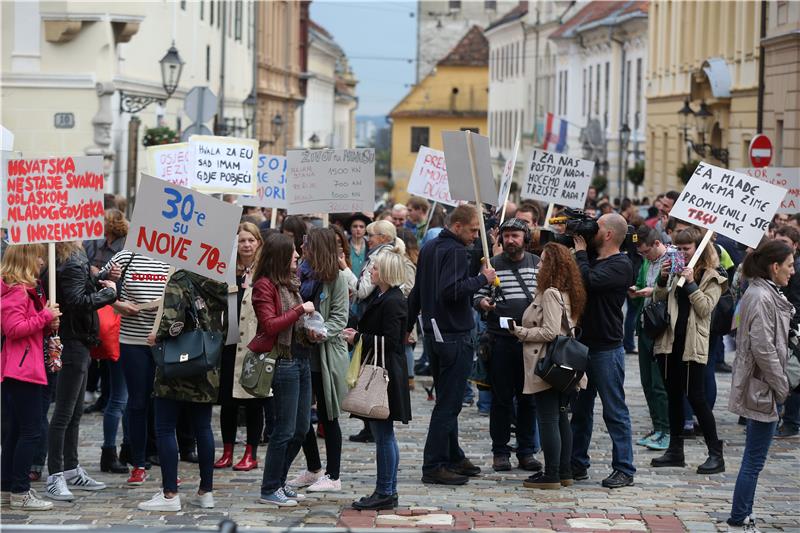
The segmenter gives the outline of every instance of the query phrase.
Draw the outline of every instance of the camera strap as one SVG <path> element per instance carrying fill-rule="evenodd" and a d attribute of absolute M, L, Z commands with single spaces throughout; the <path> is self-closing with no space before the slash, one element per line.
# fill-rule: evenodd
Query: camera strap
<path fill-rule="evenodd" d="M 533 297 L 529 289 L 523 279 L 518 269 L 512 268 L 511 270 L 524 293 L 525 293 L 527 300 L 528 305 L 533 301 Z"/>

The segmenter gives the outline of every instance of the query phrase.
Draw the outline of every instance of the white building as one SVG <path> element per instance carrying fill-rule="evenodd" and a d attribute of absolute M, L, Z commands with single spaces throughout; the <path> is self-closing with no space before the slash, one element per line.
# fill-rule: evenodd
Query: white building
<path fill-rule="evenodd" d="M 136 172 L 147 168 L 142 139 L 147 128 L 165 125 L 178 132 L 192 123 L 183 111 L 183 100 L 191 87 L 206 86 L 224 99 L 208 127 L 240 136 L 252 136 L 247 127 L 253 113 L 242 104 L 253 89 L 255 22 L 256 3 L 252 1 L 199 1 L 187 2 L 64 2 L 22 1 L 2 3 L 2 68 L 0 83 L 2 91 L 2 124 L 16 134 L 15 147 L 26 157 L 58 155 L 101 154 L 107 159 L 107 192 L 124 193 L 135 186 Z M 184 62 L 178 87 L 164 106 L 154 102 L 135 113 L 142 124 L 136 138 L 129 138 L 132 113 L 123 111 L 123 104 L 166 98 L 159 61 L 173 44 Z M 130 148 L 136 150 L 136 165 L 129 165 Z"/>

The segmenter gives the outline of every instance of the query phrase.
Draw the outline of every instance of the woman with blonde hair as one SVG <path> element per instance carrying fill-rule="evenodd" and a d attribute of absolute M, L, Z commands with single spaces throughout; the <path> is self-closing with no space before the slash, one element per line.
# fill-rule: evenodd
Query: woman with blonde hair
<path fill-rule="evenodd" d="M 44 336 L 50 332 L 58 330 L 60 313 L 58 304 L 46 300 L 38 279 L 43 263 L 44 247 L 39 244 L 9 246 L 4 252 L 0 269 L 0 295 L 2 302 L 0 309 L 0 323 L 4 340 L 0 357 L 0 377 L 4 417 L 2 446 L 0 450 L 2 469 L 0 475 L 0 490 L 6 495 L 10 494 L 11 508 L 26 511 L 39 511 L 52 509 L 53 503 L 42 500 L 30 486 L 29 473 L 35 452 L 42 436 L 40 423 L 42 407 L 47 380 L 44 357 Z"/>

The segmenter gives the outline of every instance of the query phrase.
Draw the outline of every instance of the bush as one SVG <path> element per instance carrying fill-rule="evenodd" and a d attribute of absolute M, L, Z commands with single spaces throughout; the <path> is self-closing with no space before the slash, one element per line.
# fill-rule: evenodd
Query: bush
<path fill-rule="evenodd" d="M 146 129 L 143 140 L 143 145 L 146 147 L 150 146 L 176 143 L 180 141 L 178 133 L 166 126 L 151 128 Z"/>
<path fill-rule="evenodd" d="M 676 173 L 677 176 L 681 181 L 684 185 L 687 184 L 699 163 L 701 162 L 697 160 L 693 160 L 683 164 L 678 167 Z"/>
<path fill-rule="evenodd" d="M 596 189 L 598 193 L 603 193 L 606 189 L 608 184 L 608 180 L 606 176 L 598 174 L 592 181 L 591 185 Z"/>

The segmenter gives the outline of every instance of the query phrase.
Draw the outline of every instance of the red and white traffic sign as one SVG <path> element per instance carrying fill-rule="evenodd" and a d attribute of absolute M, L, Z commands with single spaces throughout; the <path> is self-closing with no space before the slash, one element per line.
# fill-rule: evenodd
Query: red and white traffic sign
<path fill-rule="evenodd" d="M 752 166 L 756 168 L 766 167 L 770 164 L 773 154 L 773 148 L 771 140 L 765 134 L 757 134 L 750 143 L 748 152 Z"/>

